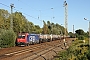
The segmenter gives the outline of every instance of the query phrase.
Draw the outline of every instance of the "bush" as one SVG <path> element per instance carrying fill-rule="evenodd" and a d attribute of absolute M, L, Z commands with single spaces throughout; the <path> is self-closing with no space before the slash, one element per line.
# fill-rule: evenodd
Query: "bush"
<path fill-rule="evenodd" d="M 90 46 L 88 46 L 89 48 L 88 49 L 87 58 L 90 59 Z"/>
<path fill-rule="evenodd" d="M 81 36 L 78 36 L 79 41 L 80 40 L 84 40 L 84 36 L 83 35 L 79 35 Z"/>
<path fill-rule="evenodd" d="M 0 33 L 0 47 L 4 48 L 5 47 L 11 47 L 15 46 L 16 35 L 15 34 L 13 30 L 1 30 Z"/>
<path fill-rule="evenodd" d="M 90 48 L 88 44 L 85 44 L 81 43 L 81 40 L 75 40 L 70 47 L 66 50 L 62 52 L 60 52 L 58 56 L 62 56 L 63 57 L 57 60 L 65 60 L 63 59 L 68 60 L 90 60 Z"/>

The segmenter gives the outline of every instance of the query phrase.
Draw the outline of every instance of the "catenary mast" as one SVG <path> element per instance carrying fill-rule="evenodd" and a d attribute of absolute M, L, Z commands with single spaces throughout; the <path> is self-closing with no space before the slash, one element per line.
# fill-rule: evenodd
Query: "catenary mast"
<path fill-rule="evenodd" d="M 65 23 L 65 35 L 69 35 L 67 34 L 68 30 L 68 7 L 67 9 L 68 4 L 67 4 L 66 0 L 64 0 L 64 4 L 65 10 L 65 19 L 64 17 L 65 21 L 64 19 Z"/>

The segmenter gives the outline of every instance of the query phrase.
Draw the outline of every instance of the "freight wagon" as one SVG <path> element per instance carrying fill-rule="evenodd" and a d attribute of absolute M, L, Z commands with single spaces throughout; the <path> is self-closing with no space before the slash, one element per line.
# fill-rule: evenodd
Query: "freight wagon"
<path fill-rule="evenodd" d="M 18 34 L 18 38 L 17 38 L 16 42 L 18 46 L 27 46 L 31 44 L 35 44 L 45 42 L 49 42 L 55 40 L 59 40 L 63 38 L 63 36 L 59 35 L 55 35 L 49 34 L 51 35 L 47 34 L 34 34 L 24 33 L 20 33 L 22 34 Z"/>
<path fill-rule="evenodd" d="M 41 42 L 45 42 L 52 41 L 52 33 L 51 35 L 45 34 L 41 34 L 39 35 L 40 41 Z"/>

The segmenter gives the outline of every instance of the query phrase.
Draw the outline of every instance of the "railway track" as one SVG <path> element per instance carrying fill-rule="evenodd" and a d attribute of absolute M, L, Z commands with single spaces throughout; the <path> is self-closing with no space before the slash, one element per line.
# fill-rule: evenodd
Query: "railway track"
<path fill-rule="evenodd" d="M 27 59 L 33 60 L 41 56 L 43 57 L 43 59 L 45 58 L 41 55 L 43 55 L 48 52 L 51 51 L 56 52 L 54 51 L 56 47 L 60 47 L 62 45 L 63 47 L 63 41 L 59 42 L 61 41 L 59 40 L 56 41 L 48 42 L 34 45 L 28 46 L 27 48 L 16 51 L 14 51 L 6 53 L 0 55 L 0 60 L 11 60 L 9 59 L 13 60 L 11 59 L 16 60 L 27 60 L 25 59 L 29 60 Z M 33 57 L 34 56 L 36 57 Z"/>

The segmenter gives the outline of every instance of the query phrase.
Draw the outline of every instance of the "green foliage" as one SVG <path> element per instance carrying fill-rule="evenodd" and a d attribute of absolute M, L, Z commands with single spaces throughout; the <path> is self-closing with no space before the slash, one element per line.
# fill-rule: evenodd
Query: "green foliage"
<path fill-rule="evenodd" d="M 77 41 L 74 41 L 70 47 L 66 50 L 59 53 L 58 56 L 63 56 L 61 57 L 63 58 L 59 57 L 61 58 L 58 60 L 89 60 L 90 58 L 90 49 L 88 45 L 84 43 L 80 40 L 75 40 Z"/>
<path fill-rule="evenodd" d="M 80 40 L 84 40 L 84 36 L 83 35 L 79 35 L 81 36 L 78 36 L 79 41 Z"/>
<path fill-rule="evenodd" d="M 86 37 L 88 37 L 89 33 L 88 31 L 83 35 Z"/>
<path fill-rule="evenodd" d="M 75 38 L 75 34 L 74 34 L 71 32 L 68 33 L 68 34 L 71 38 Z"/>
<path fill-rule="evenodd" d="M 84 35 L 84 31 L 81 29 L 79 29 L 75 31 L 78 35 Z"/>
<path fill-rule="evenodd" d="M 80 40 L 84 40 L 85 36 L 87 38 L 89 34 L 89 32 L 85 32 L 81 29 L 79 29 L 75 31 L 76 33 L 75 32 L 75 37 L 79 39 Z"/>
<path fill-rule="evenodd" d="M 48 29 L 52 30 L 51 29 L 51 26 L 49 24 Z"/>
<path fill-rule="evenodd" d="M 47 21 L 47 24 L 44 20 L 43 23 L 44 23 L 42 28 L 39 27 L 41 26 L 35 25 L 31 22 L 29 21 L 31 20 L 27 20 L 25 16 L 20 12 L 15 12 L 12 14 L 13 22 L 13 30 L 16 35 L 20 32 L 22 33 L 23 32 L 34 33 L 41 34 L 39 33 L 46 34 L 59 34 L 63 35 L 65 31 L 64 27 L 58 24 L 59 23 L 54 24 L 53 21 L 51 24 L 50 21 Z M 11 18 L 11 14 L 6 10 L 2 9 L 0 9 L 0 29 L 3 29 L 5 32 L 3 32 L 2 36 L 1 35 L 0 38 L 1 40 L 0 39 L 0 44 L 4 44 L 4 45 L 9 47 L 10 45 L 11 47 L 10 42 L 11 44 L 11 40 L 9 40 L 11 38 L 7 38 L 9 37 L 11 36 L 7 36 L 10 32 L 11 35 L 10 31 L 9 33 L 10 25 L 11 23 L 10 22 Z M 1 39 L 1 37 L 3 38 L 4 39 Z M 12 41 L 14 40 L 13 38 Z M 6 32 L 7 32 L 8 32 L 7 34 Z M 4 35 L 6 34 L 6 36 Z M 4 38 L 2 37 L 6 37 Z M 7 41 L 6 39 L 7 39 L 8 39 Z M 8 45 L 9 43 L 9 46 Z"/>
<path fill-rule="evenodd" d="M 64 27 L 56 23 L 55 25 L 53 22 L 51 24 L 50 21 L 47 21 L 47 24 L 44 20 L 43 23 L 44 23 L 42 28 L 39 27 L 41 26 L 35 25 L 31 22 L 27 20 L 25 16 L 20 12 L 15 12 L 12 14 L 13 20 L 13 29 L 16 34 L 20 32 L 25 32 L 34 33 L 38 33 L 49 34 L 53 33 L 51 34 L 62 34 L 63 35 L 65 31 Z M 10 29 L 10 25 L 11 15 L 7 10 L 1 9 L 0 10 L 0 28 L 2 29 L 6 29 L 4 30 Z M 61 33 L 61 31 L 62 31 L 62 32 Z"/>
<path fill-rule="evenodd" d="M 87 54 L 87 58 L 90 59 L 90 48 L 89 46 L 89 50 Z"/>
<path fill-rule="evenodd" d="M 11 47 L 15 46 L 16 35 L 15 35 L 14 31 L 10 30 L 2 30 L 1 28 L 0 32 L 1 30 L 0 35 L 0 47 L 3 47 L 1 48 L 6 47 Z"/>
<path fill-rule="evenodd" d="M 0 28 L 4 29 L 8 29 L 9 25 L 8 26 L 9 20 L 10 15 L 7 10 L 1 9 L 0 10 Z"/>
<path fill-rule="evenodd" d="M 43 21 L 44 24 L 43 29 L 43 34 L 48 34 L 48 27 L 44 20 Z"/>

